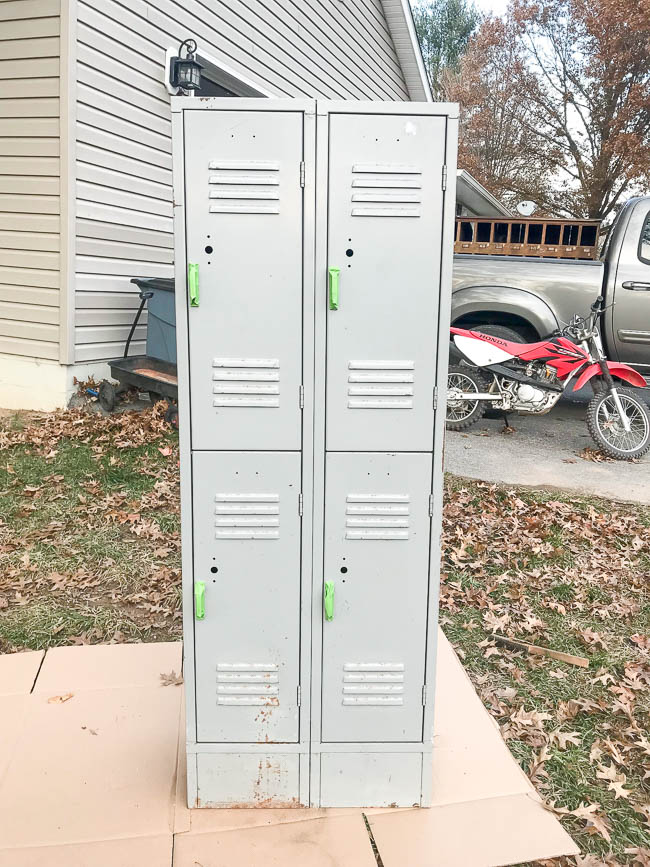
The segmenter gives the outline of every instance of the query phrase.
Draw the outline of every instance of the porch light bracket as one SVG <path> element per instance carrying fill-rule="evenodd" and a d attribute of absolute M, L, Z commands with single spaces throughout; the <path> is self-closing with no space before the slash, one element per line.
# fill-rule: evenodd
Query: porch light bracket
<path fill-rule="evenodd" d="M 169 57 L 169 84 L 176 92 L 180 90 L 193 92 L 199 90 L 201 86 L 201 71 L 204 67 L 196 60 L 197 42 L 192 38 L 184 40 L 180 45 L 177 54 Z"/>

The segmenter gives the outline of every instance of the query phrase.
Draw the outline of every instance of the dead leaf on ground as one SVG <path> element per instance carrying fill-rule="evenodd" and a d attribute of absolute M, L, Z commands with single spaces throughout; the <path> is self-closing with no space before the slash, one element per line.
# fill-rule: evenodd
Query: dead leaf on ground
<path fill-rule="evenodd" d="M 602 806 L 598 803 L 594 803 L 588 805 L 582 804 L 575 810 L 570 811 L 570 814 L 578 818 L 584 819 L 587 823 L 586 830 L 590 833 L 596 833 L 603 837 L 608 843 L 612 840 L 609 831 L 609 826 L 606 818 L 604 814 L 599 814 L 598 811 Z"/>
<path fill-rule="evenodd" d="M 603 462 L 612 462 L 616 459 L 610 457 L 599 450 L 592 447 L 587 446 L 577 453 L 579 457 L 585 460 L 598 463 Z"/>
<path fill-rule="evenodd" d="M 560 750 L 566 750 L 568 743 L 578 747 L 582 745 L 582 739 L 579 732 L 575 731 L 569 732 L 563 732 L 558 729 L 556 729 L 549 734 L 550 744 L 557 743 Z"/>
<path fill-rule="evenodd" d="M 161 682 L 161 686 L 181 685 L 184 681 L 181 673 L 177 675 L 173 669 L 171 672 L 166 674 L 161 672 L 160 676 Z"/>

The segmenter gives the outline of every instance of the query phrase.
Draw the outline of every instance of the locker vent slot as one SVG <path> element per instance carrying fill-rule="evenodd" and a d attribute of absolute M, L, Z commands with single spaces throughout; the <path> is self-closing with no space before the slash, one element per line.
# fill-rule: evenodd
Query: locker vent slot
<path fill-rule="evenodd" d="M 270 161 L 247 161 L 243 160 L 233 161 L 212 160 L 208 163 L 210 171 L 215 173 L 209 175 L 209 213 L 240 214 L 279 214 L 280 187 L 280 163 Z"/>
<path fill-rule="evenodd" d="M 421 171 L 415 166 L 396 164 L 355 164 L 352 168 L 352 202 L 351 215 L 357 217 L 421 217 L 420 207 L 414 207 L 421 203 L 421 188 L 422 184 Z"/>
<path fill-rule="evenodd" d="M 393 705 L 403 705 L 404 681 L 404 674 L 405 666 L 401 663 L 345 663 L 343 667 L 343 680 L 342 701 L 344 705 L 380 706 Z"/>
<path fill-rule="evenodd" d="M 252 539 L 271 540 L 278 539 L 280 534 L 280 498 L 278 494 L 244 493 L 216 493 L 215 498 L 215 539 L 229 539 L 248 540 Z"/>
<path fill-rule="evenodd" d="M 353 540 L 405 540 L 409 538 L 410 497 L 406 494 L 349 494 L 346 499 L 346 539 Z"/>
<path fill-rule="evenodd" d="M 213 363 L 213 407 L 253 407 L 274 408 L 280 406 L 280 364 L 278 359 L 246 358 L 214 358 Z"/>
<path fill-rule="evenodd" d="M 246 705 L 260 706 L 279 706 L 279 666 L 274 663 L 218 663 L 217 668 L 217 704 L 236 706 Z"/>
<path fill-rule="evenodd" d="M 348 407 L 355 409 L 413 409 L 414 381 L 414 372 L 415 362 L 407 360 L 353 360 L 348 363 L 349 372 L 348 379 Z"/>

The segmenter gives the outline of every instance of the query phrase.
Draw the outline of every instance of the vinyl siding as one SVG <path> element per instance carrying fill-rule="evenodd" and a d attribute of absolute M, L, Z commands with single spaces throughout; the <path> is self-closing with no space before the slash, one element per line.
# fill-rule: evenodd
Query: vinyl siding
<path fill-rule="evenodd" d="M 60 144 L 59 97 L 60 11 L 59 0 L 1 0 L 0 5 L 0 352 L 45 359 L 59 359 L 60 241 Z"/>
<path fill-rule="evenodd" d="M 77 0 L 77 72 L 75 361 L 101 360 L 121 354 L 137 302 L 131 276 L 173 276 L 172 246 L 171 124 L 168 95 L 162 81 L 165 51 L 190 35 L 196 38 L 200 49 L 278 96 L 319 96 L 338 99 L 409 99 L 408 93 L 379 0 L 249 0 Z M 144 329 L 140 327 L 132 344 L 132 353 L 144 351 Z"/>

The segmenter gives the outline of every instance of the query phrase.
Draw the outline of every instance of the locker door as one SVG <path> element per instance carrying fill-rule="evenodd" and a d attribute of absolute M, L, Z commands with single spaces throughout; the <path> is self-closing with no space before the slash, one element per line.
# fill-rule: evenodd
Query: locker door
<path fill-rule="evenodd" d="M 193 216 L 186 224 L 187 262 L 198 266 L 198 306 L 189 306 L 192 440 L 193 449 L 300 449 L 301 417 L 299 402 L 302 356 L 302 241 L 303 201 L 299 170 L 303 154 L 303 124 L 300 112 L 195 111 L 185 113 L 186 213 Z"/>
<path fill-rule="evenodd" d="M 298 740 L 297 688 L 299 681 L 300 543 L 301 533 L 299 512 L 300 454 L 257 452 L 193 453 L 195 592 L 204 584 L 204 619 L 195 619 L 197 738 L 198 742 L 294 742 Z"/>
<path fill-rule="evenodd" d="M 427 614 L 430 520 L 427 509 L 431 475 L 431 455 L 422 454 L 335 454 L 326 457 L 326 488 L 324 581 L 334 581 L 333 619 L 323 621 L 322 740 L 326 742 L 420 741 L 422 737 L 423 711 L 422 703 Z"/>
<path fill-rule="evenodd" d="M 330 116 L 328 230 L 328 269 L 339 268 L 338 308 L 327 311 L 327 449 L 332 450 L 380 450 L 423 451 L 432 449 L 432 425 L 442 212 L 442 170 L 444 161 L 445 119 L 419 116 L 339 114 Z"/>

